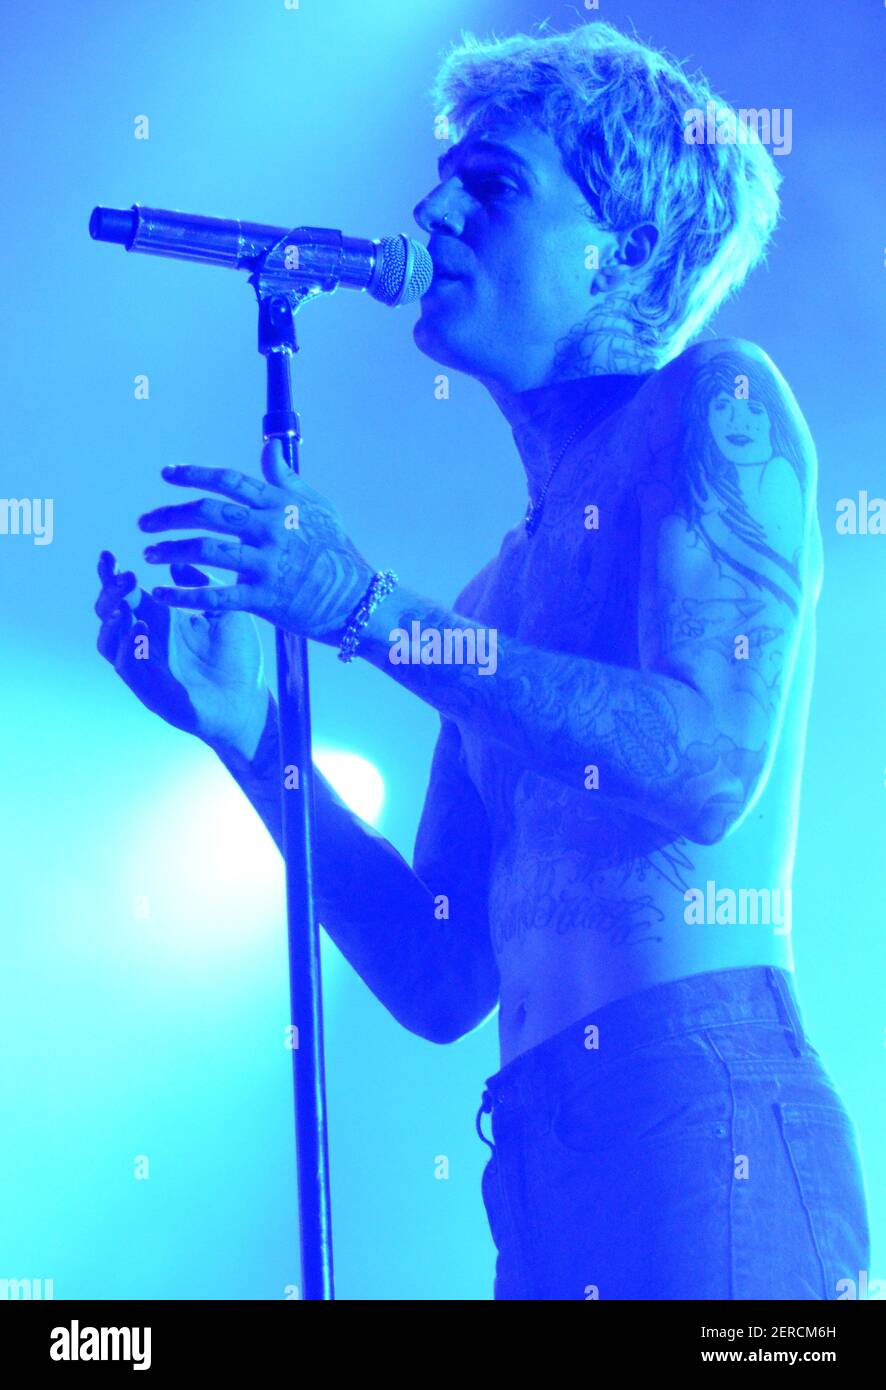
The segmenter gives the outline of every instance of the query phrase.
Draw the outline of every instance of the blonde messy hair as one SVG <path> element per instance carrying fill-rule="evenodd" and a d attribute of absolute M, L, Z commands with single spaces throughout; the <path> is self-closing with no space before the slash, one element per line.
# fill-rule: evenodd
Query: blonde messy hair
<path fill-rule="evenodd" d="M 778 219 L 780 174 L 757 138 L 735 143 L 686 143 L 687 113 L 714 101 L 719 114 L 730 111 L 700 75 L 689 75 L 676 60 L 627 36 L 606 23 L 590 23 L 566 33 L 520 34 L 486 43 L 469 34 L 444 58 L 433 90 L 437 113 L 449 116 L 459 138 L 471 127 L 496 118 L 534 123 L 551 135 L 560 149 L 565 168 L 582 191 L 596 222 L 613 232 L 648 221 L 657 225 L 661 236 L 651 276 L 633 304 L 637 336 L 663 363 L 678 353 L 761 260 Z"/>

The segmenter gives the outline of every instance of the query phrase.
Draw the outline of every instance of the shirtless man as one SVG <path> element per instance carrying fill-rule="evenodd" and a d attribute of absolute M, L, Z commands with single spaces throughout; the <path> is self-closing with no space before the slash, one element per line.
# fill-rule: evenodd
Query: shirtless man
<path fill-rule="evenodd" d="M 357 628 L 357 653 L 440 711 L 441 725 L 412 868 L 317 776 L 317 902 L 321 922 L 374 993 L 404 1026 L 440 1044 L 461 1038 L 498 1008 L 502 1070 L 486 1082 L 477 1128 L 492 1150 L 482 1187 L 498 1252 L 496 1298 L 837 1298 L 839 1280 L 868 1267 L 864 1193 L 852 1125 L 800 1023 L 792 981 L 790 890 L 821 567 L 813 443 L 788 385 L 759 347 L 733 339 L 687 344 L 760 258 L 777 217 L 779 174 L 759 143 L 696 145 L 684 137 L 684 114 L 712 99 L 708 87 L 659 54 L 596 23 L 564 35 L 461 46 L 443 65 L 439 100 L 459 131 L 441 160 L 438 184 L 415 209 L 436 267 L 414 334 L 422 352 L 483 382 L 508 421 L 526 473 L 529 509 L 449 609 L 398 584 Z M 263 481 L 232 470 L 177 467 L 167 480 L 212 494 L 143 516 L 143 531 L 202 530 L 212 535 L 155 542 L 145 559 L 172 566 L 174 584 L 145 594 L 103 554 L 99 648 L 147 705 L 217 750 L 280 843 L 280 785 L 275 710 L 263 677 L 252 615 L 336 646 L 377 573 L 350 541 L 335 507 L 288 471 L 274 442 L 262 454 Z M 233 585 L 210 585 L 197 564 L 236 572 Z M 418 633 L 426 660 L 402 660 L 404 635 Z M 133 659 L 137 636 L 151 635 L 150 661 Z M 441 659 L 457 637 L 462 660 Z M 294 500 L 300 526 L 283 525 Z"/>

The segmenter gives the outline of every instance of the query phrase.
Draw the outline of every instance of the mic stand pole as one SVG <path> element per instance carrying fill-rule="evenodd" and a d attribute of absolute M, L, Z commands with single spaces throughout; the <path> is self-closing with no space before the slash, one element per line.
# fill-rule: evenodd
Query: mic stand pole
<path fill-rule="evenodd" d="M 307 653 L 305 640 L 277 628 L 276 639 L 283 844 L 285 868 L 291 1019 L 294 1026 L 293 1067 L 302 1289 L 302 1297 L 309 1300 L 332 1300 L 334 1295 L 319 933 L 314 911 L 312 869 L 313 778 Z M 290 372 L 291 357 L 298 349 L 294 319 L 297 308 L 315 289 L 295 289 L 274 277 L 274 267 L 287 249 L 288 236 L 269 251 L 250 280 L 259 301 L 258 348 L 267 361 L 267 411 L 263 419 L 263 439 L 280 439 L 288 465 L 298 473 L 299 419 L 293 408 Z M 296 770 L 295 786 L 287 791 L 286 784 Z"/>

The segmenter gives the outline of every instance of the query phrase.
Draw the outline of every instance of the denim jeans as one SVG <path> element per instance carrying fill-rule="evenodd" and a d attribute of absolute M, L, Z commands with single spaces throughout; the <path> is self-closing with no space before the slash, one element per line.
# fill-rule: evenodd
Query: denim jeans
<path fill-rule="evenodd" d="M 539 1300 L 836 1299 L 870 1267 L 864 1185 L 854 1127 L 820 1059 L 804 1035 L 790 976 L 775 968 L 757 967 L 700 974 L 647 989 L 605 1007 L 515 1059 L 487 1082 L 476 1126 L 493 1153 L 483 1174 L 483 1195 L 497 1251 L 495 1299 Z M 483 1114 L 490 1114 L 492 1143 L 483 1132 Z"/>

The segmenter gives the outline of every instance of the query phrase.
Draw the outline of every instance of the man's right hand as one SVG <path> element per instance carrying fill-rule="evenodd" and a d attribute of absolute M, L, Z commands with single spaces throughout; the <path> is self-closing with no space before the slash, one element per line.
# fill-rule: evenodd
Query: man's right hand
<path fill-rule="evenodd" d="M 101 621 L 97 648 L 146 707 L 180 729 L 196 735 L 216 749 L 233 750 L 248 759 L 252 757 L 265 724 L 269 694 L 265 679 L 262 649 L 255 621 L 249 614 L 231 611 L 218 614 L 198 614 L 161 605 L 139 588 L 133 571 L 117 573 L 114 554 L 103 550 L 99 559 L 98 572 L 102 587 L 94 609 Z M 188 564 L 171 566 L 174 583 L 190 586 L 210 583 L 206 575 Z"/>

